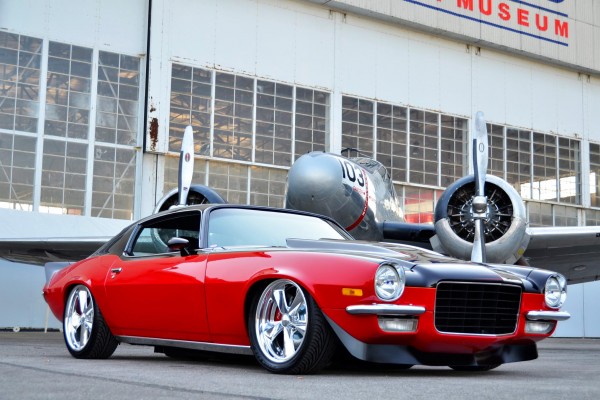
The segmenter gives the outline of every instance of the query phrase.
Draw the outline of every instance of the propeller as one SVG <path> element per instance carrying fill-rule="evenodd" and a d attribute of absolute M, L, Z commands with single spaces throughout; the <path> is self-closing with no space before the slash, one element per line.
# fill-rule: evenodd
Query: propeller
<path fill-rule="evenodd" d="M 179 200 L 178 203 L 175 207 L 181 207 L 187 205 L 187 199 L 192 180 L 194 165 L 194 154 L 193 131 L 192 126 L 187 126 L 184 133 L 181 148 L 179 166 L 178 189 Z"/>
<path fill-rule="evenodd" d="M 471 205 L 475 228 L 475 233 L 471 257 L 471 261 L 476 262 L 486 262 L 485 233 L 484 228 L 484 224 L 488 217 L 488 203 L 485 194 L 485 188 L 486 174 L 488 163 L 488 138 L 486 124 L 483 113 L 480 110 L 475 117 L 475 135 L 473 139 L 473 163 L 475 179 L 475 194 L 473 197 Z"/>

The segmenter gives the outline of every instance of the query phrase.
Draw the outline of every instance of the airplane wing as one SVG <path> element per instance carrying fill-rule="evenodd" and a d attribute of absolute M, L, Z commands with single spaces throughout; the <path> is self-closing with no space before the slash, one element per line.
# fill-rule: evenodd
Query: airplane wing
<path fill-rule="evenodd" d="M 2 228 L 0 232 L 0 259 L 36 265 L 43 265 L 48 262 L 59 261 L 76 261 L 86 258 L 124 228 L 129 225 L 131 221 L 68 215 L 58 215 L 3 209 L 0 212 L 0 221 L 2 221 Z"/>
<path fill-rule="evenodd" d="M 80 260 L 89 256 L 112 237 L 106 237 L 68 238 L 42 238 L 0 239 L 0 258 L 14 262 L 37 265 L 44 265 L 49 262 L 62 261 L 67 261 L 71 262 Z"/>
<path fill-rule="evenodd" d="M 564 275 L 570 284 L 600 280 L 600 226 L 590 226 L 584 227 L 579 226 L 575 227 L 527 227 L 527 233 L 530 237 L 528 246 L 523 256 L 527 263 L 531 266 L 555 271 Z M 404 243 L 431 249 L 429 240 L 435 233 L 434 225 L 403 223 L 386 221 L 383 225 L 384 240 L 398 241 Z"/>
<path fill-rule="evenodd" d="M 569 284 L 600 280 L 600 226 L 594 226 L 582 227 L 577 227 L 529 227 L 526 232 L 530 235 L 530 242 L 525 252 L 524 257 L 531 266 L 552 270 L 563 274 L 567 279 Z"/>

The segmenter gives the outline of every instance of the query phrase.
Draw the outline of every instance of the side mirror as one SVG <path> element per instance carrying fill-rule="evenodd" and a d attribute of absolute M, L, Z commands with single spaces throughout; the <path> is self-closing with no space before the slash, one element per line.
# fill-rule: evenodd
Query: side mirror
<path fill-rule="evenodd" d="M 189 249 L 189 242 L 187 239 L 178 237 L 172 237 L 167 243 L 168 247 L 170 251 L 180 251 L 182 257 L 184 257 L 192 254 Z"/>

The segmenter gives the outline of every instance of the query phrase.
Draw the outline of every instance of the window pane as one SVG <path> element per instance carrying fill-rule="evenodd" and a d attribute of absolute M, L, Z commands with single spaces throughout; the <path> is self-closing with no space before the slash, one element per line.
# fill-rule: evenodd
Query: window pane
<path fill-rule="evenodd" d="M 357 151 L 366 156 L 372 157 L 374 149 L 373 130 L 374 125 L 373 102 L 368 100 L 343 96 L 342 99 L 342 150 L 346 156 L 355 156 Z"/>
<path fill-rule="evenodd" d="M 0 31 L 0 128 L 22 132 L 37 133 L 39 106 L 39 91 L 41 56 L 41 39 L 21 35 L 11 34 Z"/>
<path fill-rule="evenodd" d="M 33 191 L 35 164 L 35 150 L 37 139 L 33 137 L 25 136 L 14 133 L 4 133 L 0 132 L 0 163 L 3 173 L 0 174 L 0 201 L 1 207 L 22 210 L 30 210 L 33 204 Z"/>

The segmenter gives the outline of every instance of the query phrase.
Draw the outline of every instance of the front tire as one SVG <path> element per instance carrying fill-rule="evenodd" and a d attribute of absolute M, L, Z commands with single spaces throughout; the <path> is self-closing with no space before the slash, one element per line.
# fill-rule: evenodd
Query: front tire
<path fill-rule="evenodd" d="M 280 279 L 271 283 L 259 294 L 253 299 L 248 321 L 248 325 L 251 347 L 259 364 L 271 372 L 286 374 L 304 374 L 316 372 L 329 364 L 335 351 L 336 344 L 334 335 L 324 317 L 313 298 L 295 282 L 285 279 Z"/>
<path fill-rule="evenodd" d="M 101 313 L 89 289 L 83 285 L 76 285 L 70 292 L 66 302 L 63 323 L 63 330 L 65 342 L 68 350 L 73 357 L 83 359 L 102 359 L 110 357 L 114 352 L 118 344 L 118 342 L 111 333 L 103 318 Z"/>

